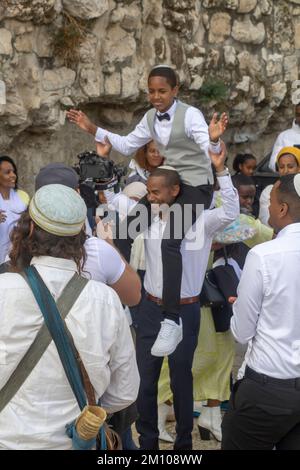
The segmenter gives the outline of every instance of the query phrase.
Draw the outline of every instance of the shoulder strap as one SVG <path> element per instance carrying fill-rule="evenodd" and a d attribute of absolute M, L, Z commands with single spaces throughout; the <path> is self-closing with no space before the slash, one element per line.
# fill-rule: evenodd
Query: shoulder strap
<path fill-rule="evenodd" d="M 7 382 L 0 392 L 0 412 L 2 411 L 18 391 L 39 361 L 51 342 L 52 338 L 45 323 L 44 322 L 33 342 Z M 64 289 L 57 302 L 57 306 L 61 314 L 62 318 L 65 318 L 73 306 L 88 281 L 87 279 L 80 277 L 76 272 Z"/>
<path fill-rule="evenodd" d="M 38 303 L 51 336 L 56 346 L 60 359 L 69 382 L 81 410 L 86 406 L 86 396 L 82 380 L 80 368 L 76 358 L 75 352 L 73 348 L 73 343 L 70 339 L 70 335 L 62 319 L 54 299 L 40 275 L 34 266 L 25 269 L 25 271 L 29 284 Z"/>

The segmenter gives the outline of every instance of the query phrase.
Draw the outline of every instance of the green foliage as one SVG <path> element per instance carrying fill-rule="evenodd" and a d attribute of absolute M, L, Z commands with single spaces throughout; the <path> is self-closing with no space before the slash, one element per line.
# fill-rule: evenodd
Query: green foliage
<path fill-rule="evenodd" d="M 223 102 L 228 98 L 229 92 L 228 88 L 222 80 L 218 79 L 206 79 L 199 91 L 200 93 L 200 102 L 205 105 L 213 101 L 218 103 Z"/>
<path fill-rule="evenodd" d="M 86 35 L 85 23 L 83 21 L 76 19 L 68 14 L 69 13 L 63 12 L 63 21 L 61 27 L 57 31 L 53 39 L 53 51 L 55 55 L 62 59 L 65 66 L 70 67 L 78 64 L 80 58 L 79 55 L 79 48 Z"/>

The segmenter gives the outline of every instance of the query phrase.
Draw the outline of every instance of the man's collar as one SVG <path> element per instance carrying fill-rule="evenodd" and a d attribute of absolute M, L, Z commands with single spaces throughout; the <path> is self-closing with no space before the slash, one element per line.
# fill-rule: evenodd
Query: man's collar
<path fill-rule="evenodd" d="M 41 266 L 59 269 L 68 271 L 77 272 L 77 268 L 76 264 L 73 260 L 67 259 L 48 256 L 39 256 L 37 257 L 33 257 L 30 264 L 36 266 Z"/>
<path fill-rule="evenodd" d="M 291 223 L 286 226 L 279 231 L 276 238 L 282 237 L 283 236 L 289 233 L 295 233 L 299 232 L 300 234 L 300 223 Z"/>

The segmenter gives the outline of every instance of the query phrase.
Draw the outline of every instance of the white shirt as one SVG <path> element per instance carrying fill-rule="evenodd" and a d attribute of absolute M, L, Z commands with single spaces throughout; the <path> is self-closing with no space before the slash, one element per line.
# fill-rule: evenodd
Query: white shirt
<path fill-rule="evenodd" d="M 139 380 L 134 347 L 126 317 L 117 294 L 109 287 L 95 281 L 89 281 L 65 319 L 94 387 L 97 397 L 102 397 L 101 404 L 107 411 L 112 412 L 125 408 L 135 400 L 138 392 Z M 66 376 L 55 346 L 53 340 L 25 382 L 7 406 L 0 412 L 0 448 L 19 449 L 71 449 L 71 439 L 65 434 L 65 425 L 73 420 L 79 415 L 80 411 Z M 0 274 L 0 389 L 3 387 L 33 341 L 43 322 L 43 317 L 29 287 L 23 277 L 14 273 Z M 50 257 L 39 257 L 32 260 L 56 300 L 76 270 L 74 261 Z"/>
<path fill-rule="evenodd" d="M 98 126 L 95 138 L 96 141 L 103 142 L 106 135 L 111 143 L 114 149 L 124 155 L 129 155 L 136 151 L 153 139 L 149 128 L 146 113 L 142 119 L 132 132 L 126 136 L 122 136 L 108 131 Z M 187 137 L 191 139 L 208 155 L 208 148 L 218 154 L 221 150 L 220 145 L 215 146 L 211 146 L 209 142 L 208 126 L 201 111 L 194 107 L 190 106 L 186 111 L 184 124 Z M 176 99 L 167 112 L 170 116 L 170 121 L 166 120 L 159 121 L 156 117 L 154 124 L 154 130 L 157 138 L 154 140 L 165 146 L 168 144 L 174 119 L 175 110 L 177 105 Z"/>
<path fill-rule="evenodd" d="M 248 254 L 238 289 L 238 297 L 233 307 L 233 316 L 231 320 L 231 330 L 237 341 L 241 343 L 246 343 L 253 338 L 253 343 L 248 363 L 249 367 L 258 372 L 274 377 L 283 379 L 300 377 L 300 332 L 299 309 L 300 275 L 300 223 L 294 223 L 281 230 L 275 239 L 254 247 Z"/>
<path fill-rule="evenodd" d="M 276 171 L 276 158 L 280 150 L 284 147 L 289 146 L 291 147 L 295 145 L 300 145 L 300 126 L 296 124 L 294 119 L 293 123 L 292 128 L 286 130 L 280 133 L 277 138 L 274 144 L 269 164 L 269 168 L 274 171 Z"/>
<path fill-rule="evenodd" d="M 238 194 L 232 183 L 229 175 L 218 178 L 223 205 L 218 208 L 204 211 L 193 226 L 188 232 L 181 245 L 182 262 L 183 268 L 181 288 L 181 298 L 193 297 L 200 294 L 207 266 L 212 241 L 215 233 L 222 229 L 235 220 L 239 213 L 239 203 Z M 146 271 L 144 285 L 147 292 L 156 297 L 162 298 L 163 277 L 162 272 L 161 242 L 166 223 L 158 217 L 155 217 L 149 229 L 144 233 L 145 241 L 145 251 Z M 111 197 L 110 203 L 118 207 L 119 194 Z M 135 205 L 135 201 L 129 201 L 130 209 Z M 200 240 L 200 245 L 195 241 Z"/>
<path fill-rule="evenodd" d="M 86 240 L 84 247 L 86 251 L 87 258 L 83 270 L 82 275 L 93 280 L 102 282 L 109 285 L 115 284 L 120 278 L 124 272 L 125 268 L 125 263 L 116 249 L 115 249 L 105 241 L 96 237 L 91 237 Z"/>
<path fill-rule="evenodd" d="M 270 214 L 269 215 L 270 196 L 273 186 L 274 185 L 269 185 L 265 187 L 260 196 L 259 203 L 259 218 L 261 222 L 265 225 L 269 226 L 268 222 Z"/>
<path fill-rule="evenodd" d="M 0 264 L 4 262 L 9 251 L 10 247 L 10 234 L 16 223 L 27 206 L 21 199 L 16 190 L 11 189 L 9 199 L 4 199 L 0 193 L 0 210 L 5 211 L 6 219 L 5 221 L 0 223 Z"/>

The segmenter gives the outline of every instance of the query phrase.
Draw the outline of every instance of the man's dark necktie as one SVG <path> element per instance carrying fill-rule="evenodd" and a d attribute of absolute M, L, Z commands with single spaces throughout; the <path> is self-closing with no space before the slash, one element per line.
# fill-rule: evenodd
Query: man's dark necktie
<path fill-rule="evenodd" d="M 158 114 L 156 115 L 159 121 L 161 121 L 165 119 L 166 120 L 170 121 L 170 115 L 167 113 L 163 113 L 165 114 L 159 114 L 161 115 Z"/>

